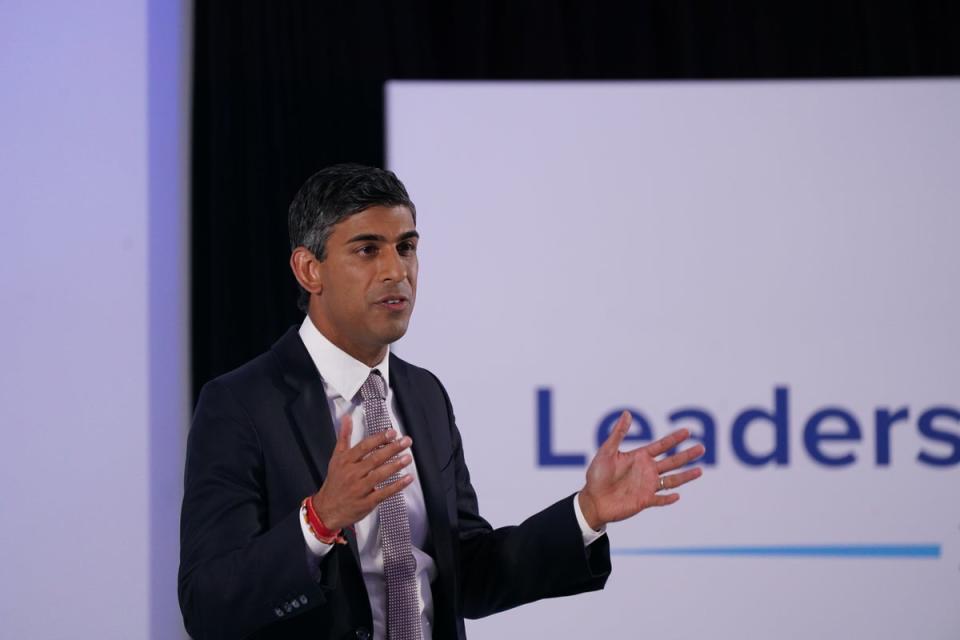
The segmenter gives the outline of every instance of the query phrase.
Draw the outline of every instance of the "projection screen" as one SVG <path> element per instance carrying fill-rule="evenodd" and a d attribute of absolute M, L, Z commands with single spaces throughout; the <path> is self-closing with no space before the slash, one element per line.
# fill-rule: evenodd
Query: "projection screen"
<path fill-rule="evenodd" d="M 601 83 L 391 83 L 386 87 L 388 164 L 405 182 L 418 208 L 420 275 L 417 310 L 398 353 L 436 373 L 450 391 L 482 512 L 496 526 L 514 523 L 581 487 L 586 466 L 619 410 L 634 412 L 630 448 L 685 426 L 707 447 L 703 478 L 681 492 L 680 503 L 608 527 L 614 571 L 603 592 L 538 603 L 468 624 L 473 638 L 534 637 L 801 638 L 954 638 L 960 630 L 960 396 L 958 205 L 960 198 L 960 82 L 949 80 Z"/>

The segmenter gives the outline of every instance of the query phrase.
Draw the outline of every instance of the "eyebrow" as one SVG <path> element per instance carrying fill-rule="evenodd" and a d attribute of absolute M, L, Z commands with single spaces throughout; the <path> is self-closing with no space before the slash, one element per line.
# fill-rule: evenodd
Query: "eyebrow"
<path fill-rule="evenodd" d="M 347 242 L 348 244 L 358 242 L 387 242 L 386 237 L 378 234 L 361 234 L 350 238 Z M 420 238 L 419 234 L 415 229 L 402 234 L 397 238 L 397 242 L 414 238 Z"/>

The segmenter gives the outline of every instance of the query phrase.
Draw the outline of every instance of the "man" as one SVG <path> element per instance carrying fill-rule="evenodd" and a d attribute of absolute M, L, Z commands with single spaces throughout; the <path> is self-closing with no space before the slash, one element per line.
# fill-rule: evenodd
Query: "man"
<path fill-rule="evenodd" d="M 634 452 L 617 451 L 630 423 L 625 413 L 588 468 L 586 486 L 514 527 L 493 529 L 479 514 L 450 400 L 435 376 L 390 354 L 390 345 L 405 334 L 415 301 L 418 270 L 416 211 L 403 185 L 390 171 L 343 164 L 319 172 L 305 183 L 290 206 L 291 268 L 301 288 L 302 326 L 290 330 L 267 353 L 206 385 L 201 392 L 188 442 L 181 529 L 180 602 L 187 630 L 196 638 L 339 638 L 409 640 L 465 637 L 463 618 L 484 616 L 528 602 L 602 588 L 611 569 L 605 524 L 632 516 L 647 507 L 672 504 L 679 496 L 661 493 L 699 477 L 699 468 L 674 472 L 703 454 L 701 445 L 658 460 L 688 437 L 683 429 Z"/>

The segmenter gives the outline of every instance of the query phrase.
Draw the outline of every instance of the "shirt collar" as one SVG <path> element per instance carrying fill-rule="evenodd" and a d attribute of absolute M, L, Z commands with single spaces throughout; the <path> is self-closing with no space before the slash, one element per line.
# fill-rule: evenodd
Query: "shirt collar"
<path fill-rule="evenodd" d="M 389 348 L 383 360 L 372 368 L 348 354 L 335 345 L 317 329 L 308 315 L 300 326 L 299 334 L 311 358 L 324 381 L 330 388 L 346 400 L 351 401 L 355 397 L 373 369 L 377 369 L 383 377 L 387 389 L 389 389 Z"/>

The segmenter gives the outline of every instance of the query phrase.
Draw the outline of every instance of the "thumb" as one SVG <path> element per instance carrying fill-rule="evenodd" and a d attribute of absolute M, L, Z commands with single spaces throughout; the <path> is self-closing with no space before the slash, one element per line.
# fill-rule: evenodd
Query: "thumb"
<path fill-rule="evenodd" d="M 617 452 L 632 422 L 632 417 L 629 411 L 624 410 L 618 419 L 606 440 L 603 444 L 601 448 L 606 453 L 611 454 Z"/>

